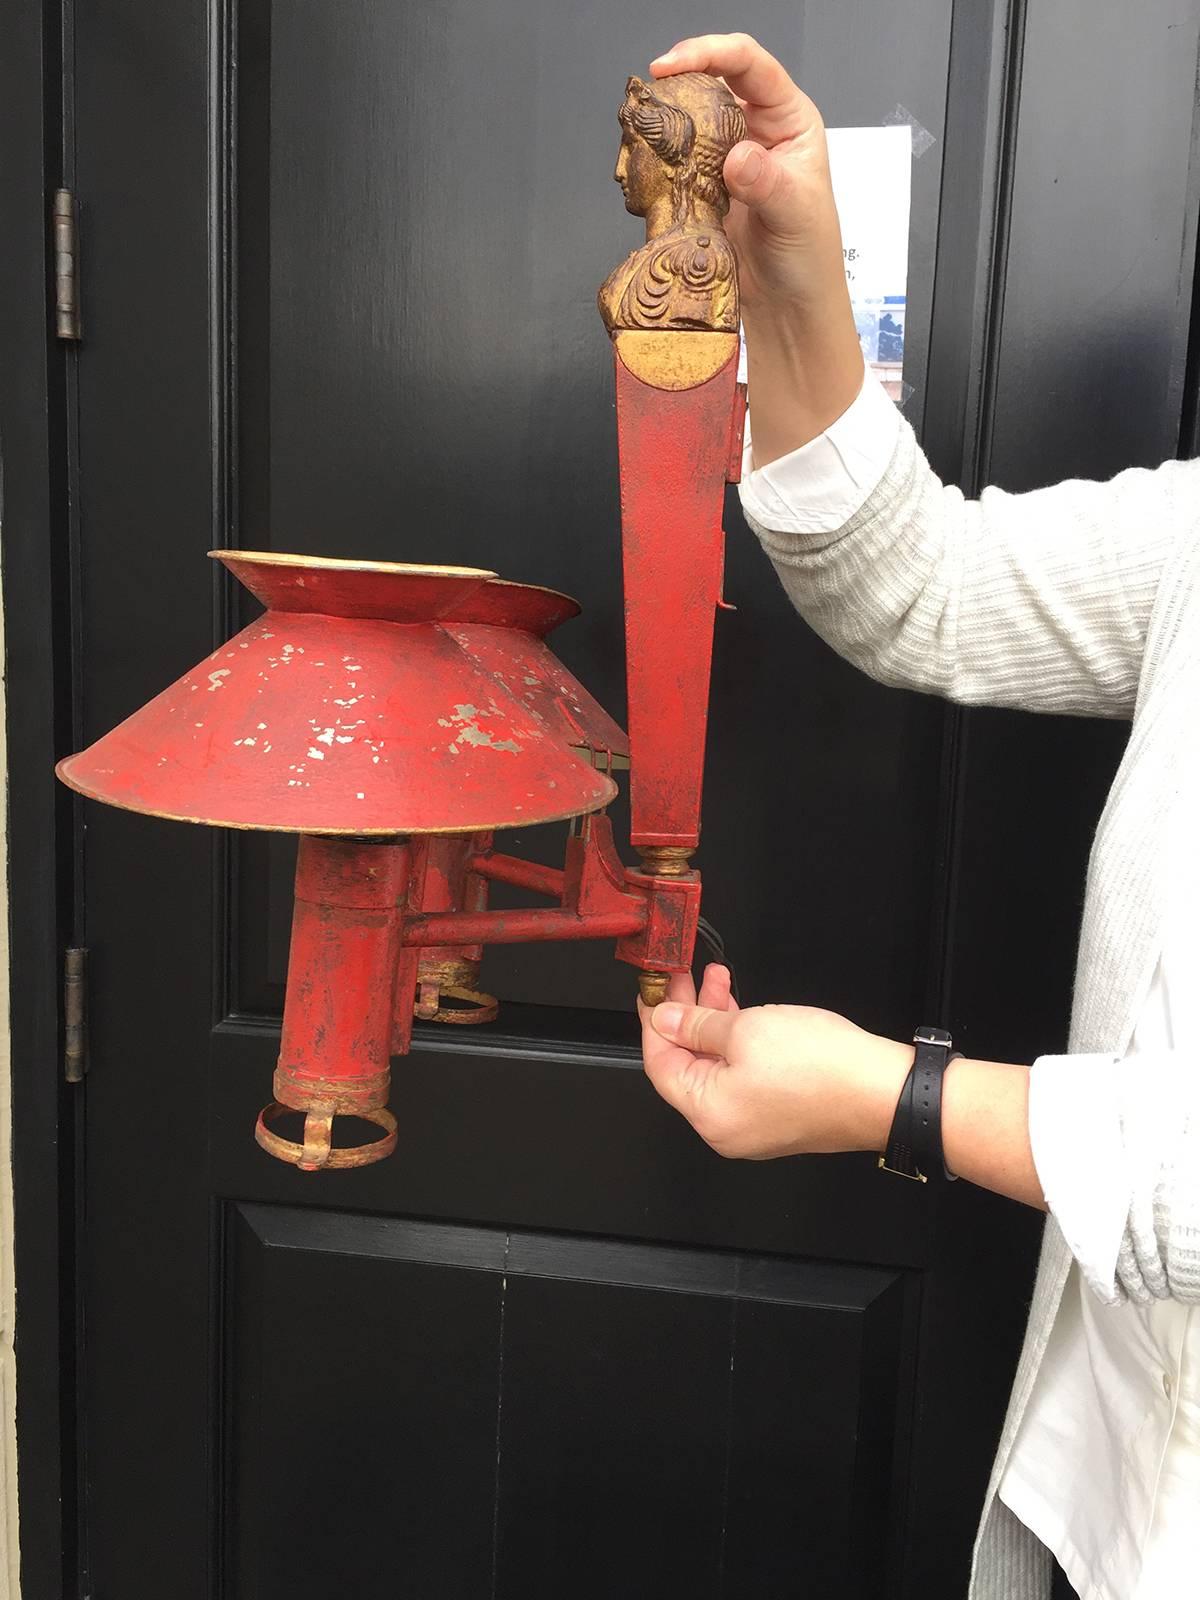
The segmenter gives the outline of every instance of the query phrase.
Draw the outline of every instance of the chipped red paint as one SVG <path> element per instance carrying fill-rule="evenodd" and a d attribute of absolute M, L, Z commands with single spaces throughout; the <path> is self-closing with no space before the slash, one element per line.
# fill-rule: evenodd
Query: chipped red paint
<path fill-rule="evenodd" d="M 395 1122 L 386 1107 L 390 1057 L 410 1049 L 415 1005 L 437 1016 L 437 996 L 468 973 L 487 943 L 614 938 L 617 957 L 652 975 L 688 970 L 701 900 L 698 873 L 657 876 L 622 863 L 603 809 L 617 790 L 603 768 L 632 753 L 632 844 L 692 848 L 698 840 L 713 618 L 721 599 L 723 484 L 739 472 L 744 393 L 736 387 L 736 361 L 690 390 L 655 389 L 631 374 L 617 357 L 617 390 L 630 718 L 629 738 L 554 656 L 544 638 L 579 607 L 554 591 L 503 582 L 486 573 L 220 551 L 219 557 L 266 607 L 266 614 L 93 746 L 59 765 L 63 781 L 94 799 L 163 817 L 300 833 L 288 982 L 273 1105 L 261 1114 L 255 1134 L 266 1151 L 305 1170 L 365 1165 L 395 1148 Z M 568 841 L 561 871 L 495 851 L 493 829 L 582 817 Z M 541 909 L 487 910 L 488 880 L 520 885 L 555 902 Z M 349 1150 L 332 1145 L 332 1119 L 346 1113 L 368 1119 L 384 1136 Z M 305 1114 L 303 1141 L 288 1141 L 273 1126 L 290 1109 Z"/>
<path fill-rule="evenodd" d="M 631 776 L 631 843 L 635 846 L 696 846 L 698 842 L 714 616 L 721 598 L 724 559 L 723 500 L 737 426 L 737 351 L 719 372 L 693 388 L 674 391 L 655 388 L 632 374 L 614 349 L 620 467 Z"/>
<path fill-rule="evenodd" d="M 414 866 L 409 904 L 413 911 L 483 910 L 487 903 L 487 883 L 470 869 L 470 861 L 477 851 L 490 846 L 491 834 L 470 835 L 431 835 L 413 840 Z M 428 1020 L 438 1015 L 441 991 L 448 986 L 474 990 L 483 949 L 477 944 L 461 948 L 428 945 L 420 951 L 417 974 L 418 994 L 416 1014 Z M 407 995 L 398 997 L 398 1004 L 408 1003 Z"/>
<path fill-rule="evenodd" d="M 435 942 L 449 947 L 568 939 L 617 938 L 638 932 L 648 917 L 648 895 L 630 890 L 626 871 L 613 845 L 610 821 L 604 816 L 589 817 L 582 833 L 568 839 L 560 902 L 557 907 L 469 912 L 422 912 L 405 917 L 401 937 L 402 944 L 425 946 Z M 533 865 L 502 857 L 517 868 Z M 523 875 L 513 871 L 506 881 L 515 881 Z M 529 879 L 540 875 L 535 867 Z M 539 886 L 527 879 L 526 886 Z"/>
<path fill-rule="evenodd" d="M 269 607 L 266 613 L 90 748 L 60 764 L 63 781 L 94 799 L 155 815 L 230 827 L 316 833 L 375 835 L 478 831 L 574 817 L 609 803 L 617 789 L 527 703 L 516 697 L 437 620 L 486 581 L 486 573 L 459 576 L 303 561 L 228 555 L 225 562 Z M 550 654 L 534 636 L 513 631 L 510 657 L 519 659 L 527 645 Z"/>
<path fill-rule="evenodd" d="M 542 639 L 562 624 L 580 615 L 582 607 L 573 598 L 552 589 L 514 582 L 494 577 L 460 598 L 453 607 L 452 620 L 464 624 L 479 623 L 528 633 Z"/>
<path fill-rule="evenodd" d="M 394 992 L 399 964 L 402 903 L 410 879 L 410 847 L 395 841 L 364 841 L 305 837 L 299 841 L 288 977 L 279 1059 L 273 1080 L 276 1101 L 318 1119 L 348 1114 L 364 1116 L 387 1105 L 389 1082 Z M 386 1155 L 394 1144 L 393 1134 L 378 1143 L 389 1145 L 377 1154 Z M 304 1165 L 325 1165 L 315 1159 Z"/>
<path fill-rule="evenodd" d="M 645 897 L 647 913 L 641 927 L 620 939 L 616 951 L 617 957 L 645 971 L 674 973 L 689 970 L 695 945 L 700 905 L 700 874 L 694 870 L 675 878 L 654 877 L 628 869 L 625 879 L 629 888 Z"/>
<path fill-rule="evenodd" d="M 540 638 L 511 629 L 488 625 L 448 622 L 443 625 L 471 659 L 494 677 L 513 698 L 528 708 L 568 746 L 592 750 L 601 756 L 628 757 L 629 746 L 626 734 L 557 659 Z"/>
<path fill-rule="evenodd" d="M 471 858 L 471 869 L 482 878 L 523 888 L 555 898 L 561 898 L 564 882 L 564 870 L 506 855 L 487 849 L 479 852 Z"/>
<path fill-rule="evenodd" d="M 491 835 L 468 835 L 430 836 L 414 843 L 414 851 L 421 850 L 425 855 L 423 888 L 414 908 L 430 912 L 460 910 L 478 911 L 486 908 L 487 898 L 486 884 L 470 867 L 477 852 L 488 847 Z M 450 952 L 431 945 L 424 951 L 424 959 L 435 964 Z M 477 960 L 482 957 L 482 946 L 454 950 L 455 956 Z"/>

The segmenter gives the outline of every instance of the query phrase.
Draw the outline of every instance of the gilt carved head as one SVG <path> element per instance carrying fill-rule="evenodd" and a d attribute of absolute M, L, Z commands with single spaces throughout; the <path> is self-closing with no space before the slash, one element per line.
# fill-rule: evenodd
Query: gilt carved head
<path fill-rule="evenodd" d="M 622 187 L 629 211 L 650 219 L 658 208 L 667 226 L 681 226 L 691 219 L 716 222 L 726 214 L 729 203 L 722 177 L 725 156 L 746 135 L 744 116 L 731 91 L 719 80 L 706 74 L 686 73 L 651 84 L 631 76 L 619 114 L 622 142 L 614 175 Z"/>
<path fill-rule="evenodd" d="M 727 154 L 747 133 L 742 110 L 724 82 L 707 74 L 685 73 L 652 83 L 631 76 L 619 114 L 622 139 L 614 175 L 624 191 L 626 209 L 646 220 L 646 243 L 610 273 L 599 293 L 599 308 L 609 331 L 634 330 L 738 331 L 737 261 L 722 225 L 730 204 L 722 173 Z"/>

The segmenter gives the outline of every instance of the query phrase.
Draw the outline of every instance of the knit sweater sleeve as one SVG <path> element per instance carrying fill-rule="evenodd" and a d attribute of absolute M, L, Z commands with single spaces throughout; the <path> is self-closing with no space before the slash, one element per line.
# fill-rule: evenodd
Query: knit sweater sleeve
<path fill-rule="evenodd" d="M 792 601 L 817 633 L 852 663 L 886 684 L 935 693 L 963 703 L 1018 707 L 1035 711 L 1121 717 L 1131 715 L 1158 578 L 1169 549 L 1200 508 L 1200 463 L 1167 463 L 1155 470 L 1130 469 L 1106 483 L 1071 481 L 1022 495 L 989 488 L 976 502 L 936 478 L 907 423 L 901 422 L 895 450 L 884 477 L 855 514 L 832 533 L 799 532 L 800 515 L 774 514 L 771 527 L 746 513 Z"/>

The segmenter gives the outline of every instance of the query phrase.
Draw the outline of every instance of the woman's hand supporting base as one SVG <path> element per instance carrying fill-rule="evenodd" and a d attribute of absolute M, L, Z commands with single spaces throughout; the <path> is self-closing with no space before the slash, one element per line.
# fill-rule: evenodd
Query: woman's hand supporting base
<path fill-rule="evenodd" d="M 658 1094 L 683 1115 L 714 1150 L 725 1157 L 758 1160 L 796 1154 L 884 1150 L 900 1091 L 913 1061 L 913 1047 L 868 1032 L 832 1012 L 802 1006 L 763 1006 L 740 1010 L 731 998 L 729 972 L 722 966 L 710 965 L 697 995 L 689 977 L 675 977 L 663 1005 L 641 1009 L 645 1069 Z M 943 1088 L 942 1132 L 946 1163 L 952 1173 L 1039 1209 L 1045 1204 L 1029 1146 L 1027 1066 L 958 1059 L 947 1070 Z"/>

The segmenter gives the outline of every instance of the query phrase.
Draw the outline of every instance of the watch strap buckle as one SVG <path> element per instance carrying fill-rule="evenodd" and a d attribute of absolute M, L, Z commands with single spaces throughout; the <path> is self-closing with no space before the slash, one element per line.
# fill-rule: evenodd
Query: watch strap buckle
<path fill-rule="evenodd" d="M 886 1153 L 878 1157 L 878 1168 L 889 1173 L 906 1179 L 924 1184 L 928 1182 L 927 1176 L 918 1170 L 909 1172 L 897 1167 L 887 1165 Z"/>

